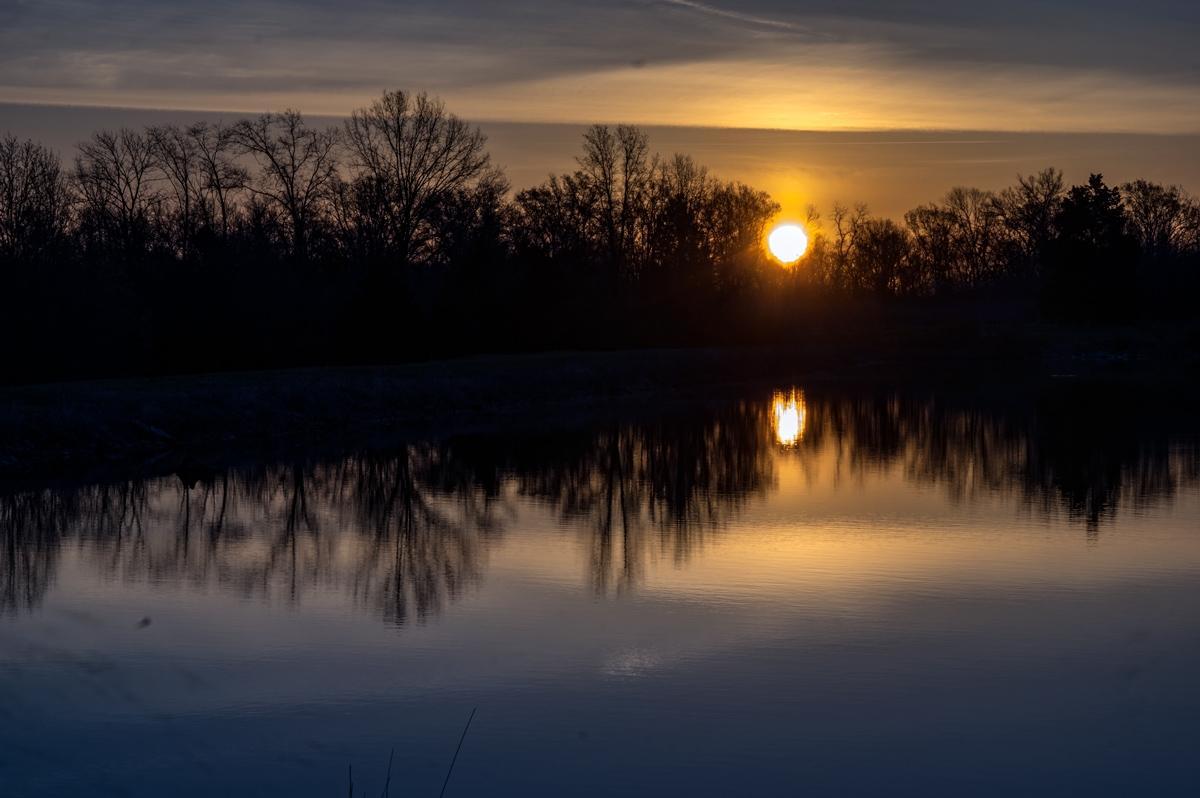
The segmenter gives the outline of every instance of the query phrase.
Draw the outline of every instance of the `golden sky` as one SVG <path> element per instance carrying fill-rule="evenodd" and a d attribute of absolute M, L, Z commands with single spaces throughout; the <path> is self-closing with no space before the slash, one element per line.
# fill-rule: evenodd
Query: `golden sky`
<path fill-rule="evenodd" d="M 474 119 L 550 122 L 626 121 L 653 124 L 828 130 L 917 128 L 998 130 L 1200 132 L 1199 5 L 1179 0 L 1149 0 L 1140 4 L 1022 0 L 986 6 L 945 1 L 918 3 L 886 0 L 705 2 L 686 0 L 564 0 L 553 2 L 327 0 L 217 0 L 202 4 L 173 0 L 45 0 L 0 6 L 0 101 L 250 111 L 296 105 L 309 113 L 342 115 L 387 88 L 425 89 L 443 96 L 458 114 Z"/>

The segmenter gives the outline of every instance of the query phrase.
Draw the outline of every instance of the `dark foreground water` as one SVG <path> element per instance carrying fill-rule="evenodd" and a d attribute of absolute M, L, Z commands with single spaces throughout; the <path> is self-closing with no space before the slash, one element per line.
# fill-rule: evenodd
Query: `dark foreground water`
<path fill-rule="evenodd" d="M 351 764 L 355 794 L 381 795 L 391 755 L 390 796 L 437 796 L 468 715 L 477 708 L 446 795 L 1192 795 L 1200 775 L 1200 462 L 1195 406 L 1177 391 L 1064 383 L 998 394 L 780 386 L 731 401 L 664 406 L 635 419 L 547 431 L 415 443 L 402 450 L 183 473 L 113 484 L 0 490 L 0 795 L 346 796 Z"/>

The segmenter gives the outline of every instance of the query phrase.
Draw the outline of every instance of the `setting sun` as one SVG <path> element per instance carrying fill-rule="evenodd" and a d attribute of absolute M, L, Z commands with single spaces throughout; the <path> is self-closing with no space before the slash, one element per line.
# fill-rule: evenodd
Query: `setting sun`
<path fill-rule="evenodd" d="M 799 260 L 805 253 L 808 247 L 808 236 L 804 229 L 796 224 L 782 224 L 770 232 L 768 239 L 768 248 L 772 255 L 784 264 L 790 264 Z"/>

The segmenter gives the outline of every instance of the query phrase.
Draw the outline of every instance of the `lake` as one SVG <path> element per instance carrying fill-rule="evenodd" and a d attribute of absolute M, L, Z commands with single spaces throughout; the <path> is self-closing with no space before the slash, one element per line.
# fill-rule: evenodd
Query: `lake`
<path fill-rule="evenodd" d="M 5 796 L 334 795 L 383 793 L 390 762 L 389 795 L 437 796 L 465 729 L 446 795 L 1183 795 L 1194 791 L 1200 728 L 1200 422 L 1183 391 L 1061 380 L 989 390 L 810 383 L 748 387 L 731 397 L 650 403 L 639 414 L 432 440 L 291 462 L 224 464 L 107 483 L 0 486 L 0 789 Z"/>

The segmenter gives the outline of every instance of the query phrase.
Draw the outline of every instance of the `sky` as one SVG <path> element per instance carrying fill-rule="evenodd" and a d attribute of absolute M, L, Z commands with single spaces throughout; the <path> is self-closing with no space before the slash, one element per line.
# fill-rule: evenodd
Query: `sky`
<path fill-rule="evenodd" d="M 248 111 L 294 106 L 315 114 L 343 115 L 387 88 L 427 90 L 443 97 L 455 112 L 472 119 L 535 122 L 629 121 L 646 124 L 822 130 L 923 129 L 1200 133 L 1200 4 L 1193 0 L 960 2 L 956 0 L 705 0 L 339 0 L 1 0 L 0 5 L 0 102 Z"/>

